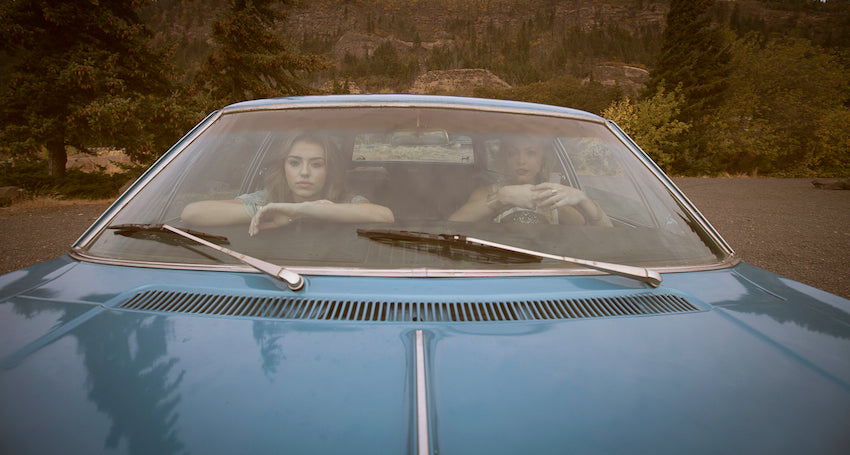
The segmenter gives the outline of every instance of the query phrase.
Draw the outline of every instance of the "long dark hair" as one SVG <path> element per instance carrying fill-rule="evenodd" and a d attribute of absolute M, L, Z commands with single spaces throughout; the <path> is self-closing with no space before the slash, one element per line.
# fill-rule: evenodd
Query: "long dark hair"
<path fill-rule="evenodd" d="M 283 152 L 275 159 L 275 164 L 265 176 L 265 185 L 268 190 L 270 202 L 295 202 L 291 190 L 287 182 L 284 167 L 286 158 L 296 143 L 303 142 L 319 145 L 324 151 L 327 170 L 327 175 L 324 186 L 320 192 L 319 199 L 325 199 L 335 202 L 342 202 L 346 192 L 344 186 L 344 166 L 340 151 L 334 142 L 326 136 L 308 132 L 291 135 L 280 150 Z"/>

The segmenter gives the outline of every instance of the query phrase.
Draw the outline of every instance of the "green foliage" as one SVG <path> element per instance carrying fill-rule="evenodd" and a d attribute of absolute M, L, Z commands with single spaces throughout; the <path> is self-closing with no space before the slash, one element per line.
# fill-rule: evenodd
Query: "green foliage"
<path fill-rule="evenodd" d="M 52 191 L 64 198 L 69 199 L 109 199 L 117 197 L 122 186 L 131 179 L 125 174 L 114 174 L 110 175 L 100 171 L 85 173 L 77 169 L 68 169 L 65 177 L 52 185 Z"/>
<path fill-rule="evenodd" d="M 465 68 L 482 68 L 489 69 L 512 85 L 525 85 L 558 77 L 565 74 L 583 78 L 590 74 L 592 66 L 600 61 L 611 61 L 635 63 L 650 66 L 661 43 L 661 32 L 657 27 L 645 26 L 632 30 L 602 21 L 589 28 L 585 24 L 555 21 L 556 8 L 553 3 L 541 7 L 534 16 L 520 22 L 518 27 L 514 22 L 499 23 L 479 17 L 447 18 L 445 28 L 456 35 L 452 43 L 432 47 L 424 59 L 427 70 L 441 70 Z"/>
<path fill-rule="evenodd" d="M 68 170 L 70 181 L 63 178 L 66 148 L 124 147 L 136 163 L 149 164 L 209 111 L 241 99 L 309 93 L 305 78 L 317 74 L 333 81 L 333 93 L 347 93 L 349 80 L 368 91 L 402 92 L 423 69 L 487 68 L 516 87 L 509 89 L 477 89 L 475 95 L 576 107 L 613 118 L 660 164 L 673 173 L 757 173 L 771 175 L 850 176 L 850 80 L 850 54 L 835 54 L 826 45 L 850 46 L 850 12 L 848 0 L 760 0 L 759 5 L 784 11 L 787 21 L 768 20 L 741 2 L 706 0 L 672 0 L 666 29 L 650 24 L 637 28 L 607 20 L 598 4 L 590 9 L 593 20 L 565 17 L 563 2 L 540 0 L 525 4 L 484 0 L 429 2 L 418 0 L 325 1 L 341 11 L 344 22 L 380 36 L 393 36 L 364 57 L 347 54 L 334 70 L 325 72 L 327 61 L 313 54 L 330 55 L 338 38 L 349 29 L 301 31 L 286 39 L 287 0 L 111 0 L 107 2 L 18 0 L 0 4 L 0 153 L 17 158 L 14 172 L 6 166 L 1 171 L 32 191 L 74 193 L 86 178 L 107 189 L 111 177 Z M 618 88 L 583 82 L 600 61 L 637 63 L 654 70 L 643 99 L 624 101 Z M 425 26 L 406 13 L 414 8 L 439 9 L 442 16 Z M 153 36 L 139 20 L 139 14 L 158 31 L 157 42 L 173 41 L 172 54 L 153 46 Z M 716 23 L 757 34 L 740 40 Z M 830 25 L 805 28 L 807 13 Z M 215 16 L 212 49 L 204 33 Z M 630 6 L 643 11 L 658 4 L 640 1 Z M 176 74 L 167 62 L 179 64 L 184 74 Z M 37 159 L 47 149 L 50 160 Z M 29 172 L 22 158 L 32 159 Z M 412 49 L 396 40 L 410 41 Z M 429 47 L 438 37 L 442 44 Z"/>
<path fill-rule="evenodd" d="M 846 106 L 837 106 L 824 112 L 820 125 L 815 134 L 815 145 L 813 154 L 810 164 L 810 168 L 816 175 L 824 177 L 850 177 L 850 109 Z"/>
<path fill-rule="evenodd" d="M 492 88 L 477 88 L 474 92 L 475 96 L 487 98 L 496 98 L 556 105 L 580 109 L 596 113 L 600 113 L 608 106 L 622 97 L 622 91 L 617 87 L 608 87 L 596 82 L 590 82 L 586 83 L 577 78 L 570 76 L 562 76 L 551 80 L 518 87 L 504 89 Z"/>
<path fill-rule="evenodd" d="M 707 147 L 712 160 L 719 169 L 734 173 L 759 173 L 777 175 L 806 175 L 823 172 L 834 175 L 847 171 L 847 150 L 844 145 L 850 136 L 850 125 L 847 121 L 847 104 L 850 100 L 850 75 L 837 54 L 815 46 L 807 40 L 796 38 L 782 38 L 763 44 L 757 36 L 750 36 L 736 41 L 733 51 L 733 68 L 725 101 L 712 118 L 712 140 Z"/>
<path fill-rule="evenodd" d="M 213 25 L 212 34 L 216 47 L 194 79 L 197 88 L 206 102 L 219 106 L 248 99 L 306 94 L 311 90 L 299 80 L 299 74 L 326 69 L 326 61 L 321 56 L 302 56 L 291 50 L 289 45 L 282 40 L 275 30 L 276 25 L 287 18 L 286 14 L 271 6 L 280 0 L 229 0 L 227 9 Z"/>
<path fill-rule="evenodd" d="M 672 172 L 679 163 L 685 158 L 681 146 L 683 135 L 689 130 L 690 125 L 677 119 L 684 100 L 680 88 L 666 94 L 663 88 L 659 88 L 654 96 L 636 101 L 628 99 L 617 101 L 603 111 L 603 117 L 610 119 L 616 123 L 639 144 L 641 148 L 667 172 Z"/>
<path fill-rule="evenodd" d="M 68 169 L 63 177 L 59 179 L 48 176 L 46 162 L 42 159 L 31 159 L 0 163 L 0 186 L 14 186 L 24 189 L 27 194 L 34 196 L 57 196 L 68 199 L 107 199 L 117 197 L 121 188 L 125 183 L 141 174 L 141 167 L 135 167 L 121 173 L 107 174 L 101 170 L 87 173 L 75 168 Z"/>
<path fill-rule="evenodd" d="M 716 0 L 672 0 L 667 17 L 662 46 L 655 65 L 651 73 L 651 79 L 646 92 L 650 97 L 661 87 L 668 91 L 680 86 L 686 102 L 680 115 L 683 121 L 697 121 L 710 112 L 722 101 L 729 65 L 728 36 L 721 30 L 711 25 L 710 11 Z"/>
<path fill-rule="evenodd" d="M 303 53 L 320 55 L 329 54 L 332 52 L 334 43 L 339 37 L 339 36 L 332 34 L 306 32 L 302 34 L 299 50 Z"/>
<path fill-rule="evenodd" d="M 432 47 L 429 51 L 426 57 L 426 70 L 443 70 L 456 69 L 455 67 L 457 63 L 456 55 L 452 47 L 436 45 Z"/>
<path fill-rule="evenodd" d="M 19 159 L 21 160 L 9 161 L 0 163 L 0 186 L 15 186 L 24 189 L 27 193 L 37 195 L 44 194 L 50 190 L 52 180 L 47 173 L 47 166 L 45 160 L 41 159 Z"/>
<path fill-rule="evenodd" d="M 413 80 L 419 69 L 418 59 L 412 54 L 402 58 L 392 42 L 384 41 L 369 55 L 364 58 L 359 58 L 347 52 L 343 59 L 341 73 L 349 78 L 359 78 L 369 80 L 365 85 L 370 86 L 388 86 L 392 87 L 409 84 Z"/>
<path fill-rule="evenodd" d="M 169 131 L 134 114 L 144 112 L 146 107 L 171 93 L 174 80 L 164 52 L 149 46 L 150 33 L 139 20 L 136 10 L 140 3 L 135 0 L 113 0 L 106 2 L 21 0 L 0 5 L 0 57 L 4 62 L 4 70 L 0 75 L 0 142 L 3 152 L 14 155 L 32 156 L 44 147 L 48 150 L 48 168 L 52 176 L 60 178 L 64 175 L 67 145 L 83 150 L 95 146 L 116 145 L 116 140 L 133 153 L 146 154 L 137 144 L 124 138 L 139 137 L 139 131 L 144 131 L 145 142 L 154 148 L 174 140 Z"/>
<path fill-rule="evenodd" d="M 138 9 L 140 17 L 154 33 L 153 42 L 156 46 L 169 48 L 172 50 L 168 60 L 177 68 L 181 84 L 189 84 L 212 49 L 208 40 L 207 31 L 216 14 L 226 6 L 226 0 L 162 0 L 150 1 L 143 1 Z"/>
<path fill-rule="evenodd" d="M 376 74 L 384 74 L 392 77 L 400 75 L 403 72 L 398 54 L 393 44 L 389 41 L 384 41 L 373 52 L 370 66 Z"/>

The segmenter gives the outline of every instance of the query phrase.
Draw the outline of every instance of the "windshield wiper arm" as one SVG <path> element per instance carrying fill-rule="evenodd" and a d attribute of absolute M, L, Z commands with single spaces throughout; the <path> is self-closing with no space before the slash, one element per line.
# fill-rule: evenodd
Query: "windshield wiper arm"
<path fill-rule="evenodd" d="M 461 247 L 486 248 L 544 259 L 551 259 L 574 264 L 615 275 L 637 280 L 646 283 L 652 287 L 658 287 L 662 281 L 662 277 L 658 272 L 645 268 L 575 258 L 544 253 L 466 236 L 453 234 L 436 234 L 421 232 L 386 229 L 358 229 L 357 234 L 375 240 L 391 240 L 418 241 L 432 243 L 453 245 Z"/>
<path fill-rule="evenodd" d="M 303 289 L 305 282 L 302 276 L 283 267 L 226 248 L 204 239 L 203 237 L 223 243 L 229 243 L 226 237 L 188 230 L 178 229 L 166 224 L 122 224 L 108 227 L 111 229 L 116 229 L 118 234 L 127 235 L 138 231 L 155 232 L 161 232 L 165 231 L 173 233 L 218 251 L 234 258 L 258 270 L 286 283 L 290 290 L 297 291 Z"/>

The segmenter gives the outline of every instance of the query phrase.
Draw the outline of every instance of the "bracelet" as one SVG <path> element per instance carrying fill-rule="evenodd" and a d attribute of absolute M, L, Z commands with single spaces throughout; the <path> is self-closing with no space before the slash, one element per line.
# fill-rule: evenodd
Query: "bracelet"
<path fill-rule="evenodd" d="M 249 218 L 253 218 L 255 216 L 257 209 L 257 204 L 253 203 L 250 203 L 243 200 L 243 207 L 245 211 Z"/>

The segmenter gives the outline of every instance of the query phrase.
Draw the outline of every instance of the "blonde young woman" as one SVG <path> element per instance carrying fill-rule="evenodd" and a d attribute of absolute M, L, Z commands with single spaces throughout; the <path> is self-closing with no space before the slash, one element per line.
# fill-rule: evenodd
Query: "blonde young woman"
<path fill-rule="evenodd" d="M 343 187 L 344 171 L 339 151 L 331 141 L 325 137 L 304 133 L 293 137 L 282 149 L 280 159 L 267 174 L 265 189 L 229 200 L 201 201 L 188 204 L 184 209 L 181 216 L 184 221 L 199 226 L 226 225 L 244 223 L 249 223 L 249 234 L 253 236 L 261 230 L 285 226 L 300 218 L 311 218 L 337 222 L 394 222 L 393 213 L 386 207 L 371 203 L 364 197 L 348 193 Z"/>
<path fill-rule="evenodd" d="M 520 223 L 533 224 L 537 223 L 612 226 L 611 221 L 599 205 L 579 189 L 548 181 L 547 157 L 552 155 L 551 145 L 546 140 L 530 138 L 512 138 L 501 143 L 501 151 L 507 171 L 507 181 L 475 189 L 465 204 L 449 217 L 450 221 L 477 221 L 487 219 L 500 223 Z"/>

